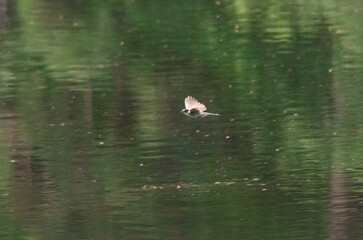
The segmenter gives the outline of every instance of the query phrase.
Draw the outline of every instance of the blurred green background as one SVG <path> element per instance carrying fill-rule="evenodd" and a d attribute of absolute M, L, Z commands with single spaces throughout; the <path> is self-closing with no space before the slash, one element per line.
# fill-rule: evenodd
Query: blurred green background
<path fill-rule="evenodd" d="M 292 1 L 212 0 L 163 1 L 121 0 L 90 1 L 80 0 L 0 0 L 0 239 L 249 239 L 363 239 L 363 43 L 363 3 L 357 0 Z M 190 95 L 204 103 L 210 112 L 217 112 L 222 116 L 191 120 L 179 112 L 184 106 L 184 98 Z"/>

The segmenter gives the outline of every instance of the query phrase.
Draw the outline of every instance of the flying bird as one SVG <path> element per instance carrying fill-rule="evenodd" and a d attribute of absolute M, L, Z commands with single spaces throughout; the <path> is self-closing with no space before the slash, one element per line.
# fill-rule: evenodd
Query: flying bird
<path fill-rule="evenodd" d="M 199 118 L 209 116 L 219 116 L 219 114 L 205 112 L 207 109 L 203 103 L 201 103 L 197 100 L 191 96 L 189 96 L 184 99 L 185 104 L 185 109 L 181 110 L 182 113 L 189 117 L 194 118 Z"/>

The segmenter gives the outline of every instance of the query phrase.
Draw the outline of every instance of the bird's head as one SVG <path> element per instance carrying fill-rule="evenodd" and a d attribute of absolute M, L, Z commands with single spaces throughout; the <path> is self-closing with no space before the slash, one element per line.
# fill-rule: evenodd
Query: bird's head
<path fill-rule="evenodd" d="M 187 109 L 182 109 L 181 112 L 185 114 L 188 114 L 189 112 L 189 110 Z"/>

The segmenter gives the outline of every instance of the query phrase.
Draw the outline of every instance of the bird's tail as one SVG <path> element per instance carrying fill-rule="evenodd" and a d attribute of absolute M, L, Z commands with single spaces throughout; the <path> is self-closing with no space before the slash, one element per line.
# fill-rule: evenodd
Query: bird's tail
<path fill-rule="evenodd" d="M 208 116 L 220 116 L 220 114 L 215 113 L 203 112 L 203 117 Z"/>

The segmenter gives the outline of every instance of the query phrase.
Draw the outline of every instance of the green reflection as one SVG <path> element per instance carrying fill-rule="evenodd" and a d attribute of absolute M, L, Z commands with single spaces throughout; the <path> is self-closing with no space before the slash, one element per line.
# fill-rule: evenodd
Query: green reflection
<path fill-rule="evenodd" d="M 359 3 L 347 1 L 343 7 L 336 1 L 313 2 L 267 1 L 117 1 L 2 1 L 0 24 L 0 112 L 1 116 L 0 135 L 0 207 L 0 236 L 11 239 L 226 239 L 322 239 L 347 237 L 358 240 L 362 233 L 360 208 L 362 175 L 361 166 L 362 121 L 361 101 L 362 53 Z M 190 94 L 208 105 L 208 110 L 221 113 L 221 118 L 189 119 L 179 113 L 184 99 Z"/>

